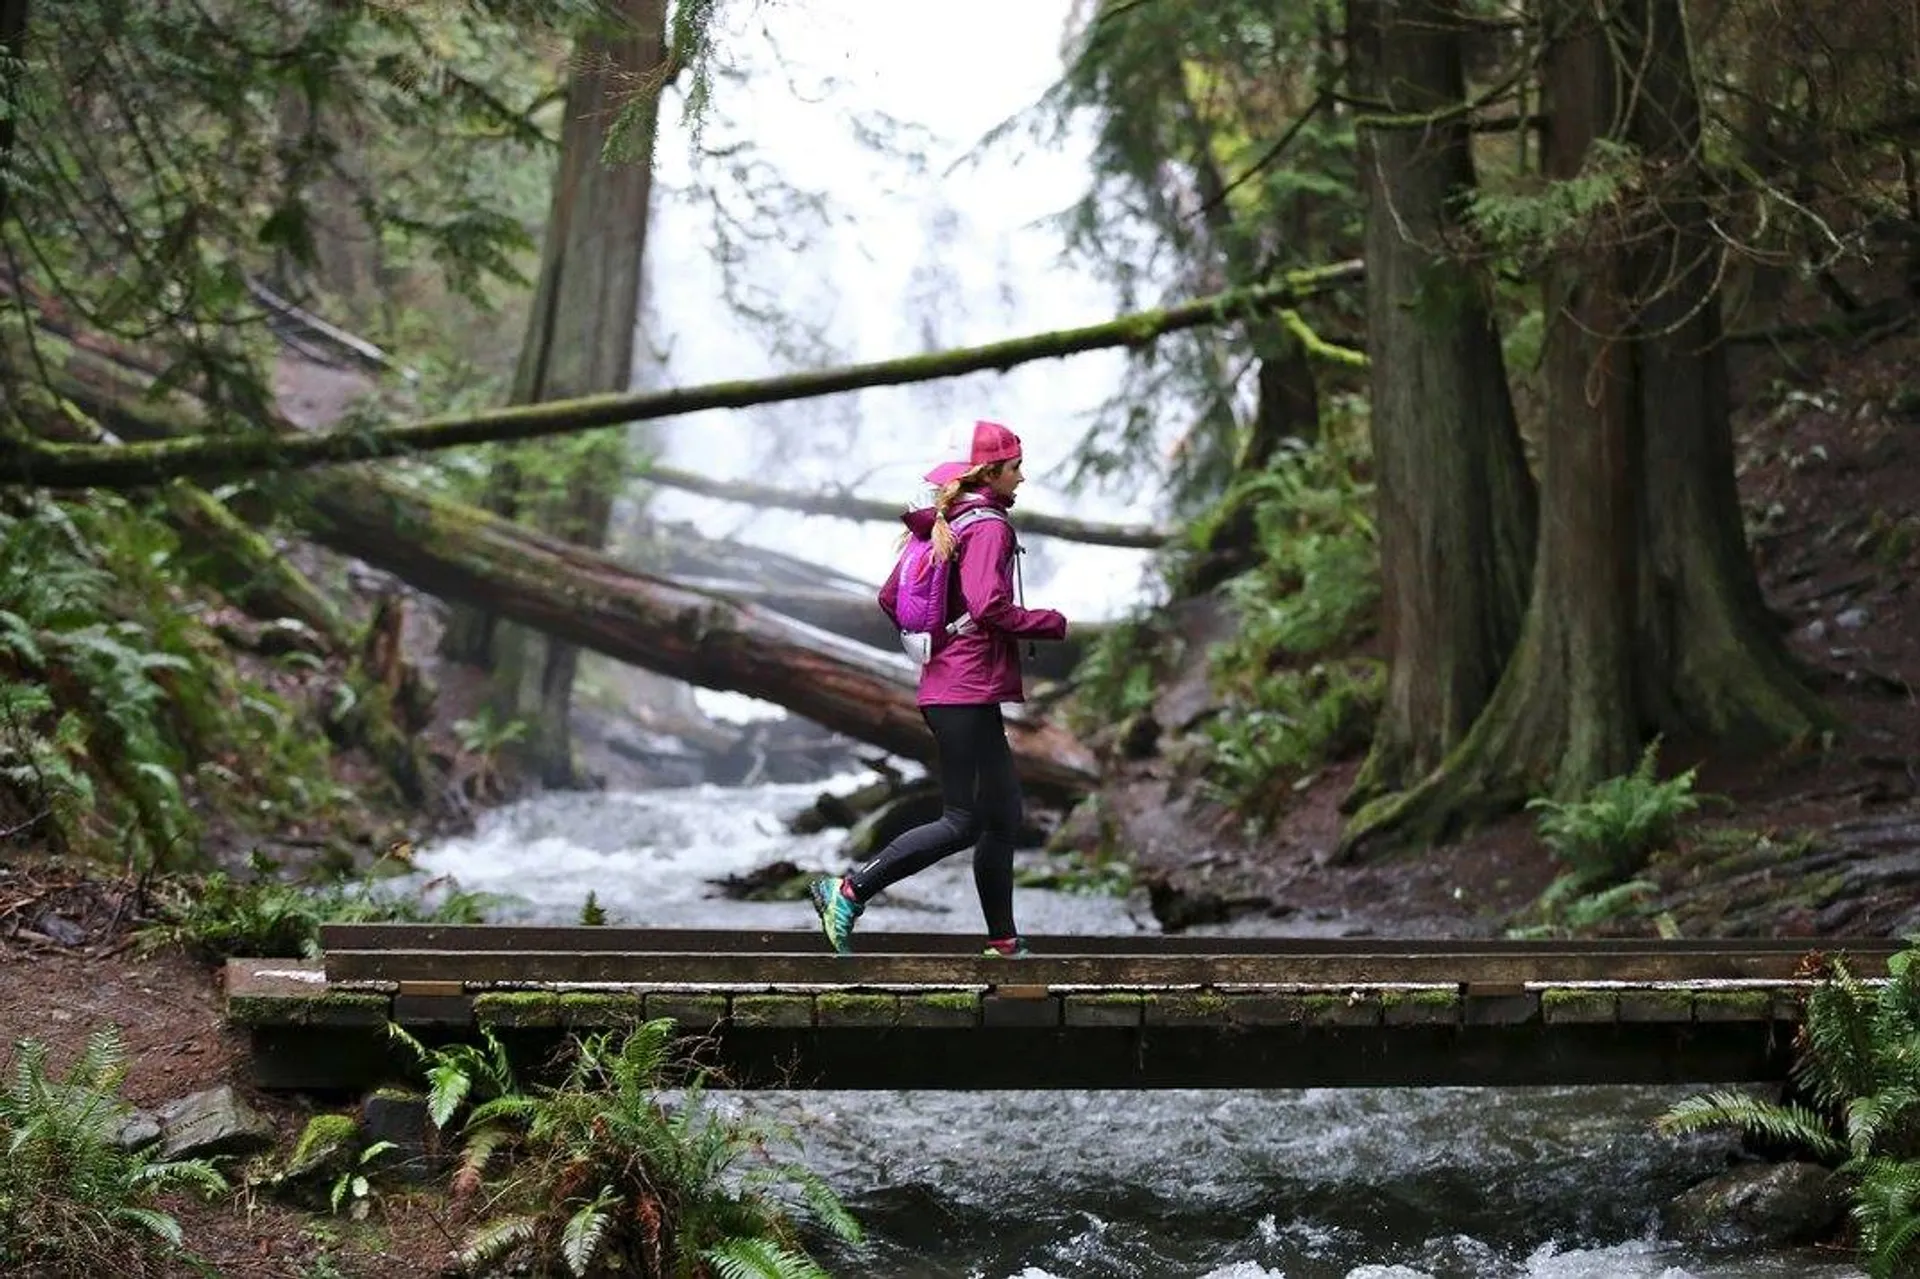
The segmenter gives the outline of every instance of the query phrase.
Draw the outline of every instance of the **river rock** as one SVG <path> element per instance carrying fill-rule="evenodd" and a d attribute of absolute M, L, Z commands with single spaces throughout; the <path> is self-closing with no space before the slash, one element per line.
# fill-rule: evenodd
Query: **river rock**
<path fill-rule="evenodd" d="M 164 1160 L 250 1155 L 271 1147 L 276 1133 L 270 1121 L 243 1101 L 227 1084 L 167 1103 L 158 1113 L 162 1131 L 158 1157 Z"/>
<path fill-rule="evenodd" d="M 1695 1186 L 1671 1202 L 1665 1214 L 1664 1229 L 1671 1238 L 1721 1247 L 1781 1246 L 1814 1242 L 1828 1234 L 1841 1219 L 1846 1205 L 1831 1171 L 1817 1164 L 1797 1162 L 1742 1164 Z"/>

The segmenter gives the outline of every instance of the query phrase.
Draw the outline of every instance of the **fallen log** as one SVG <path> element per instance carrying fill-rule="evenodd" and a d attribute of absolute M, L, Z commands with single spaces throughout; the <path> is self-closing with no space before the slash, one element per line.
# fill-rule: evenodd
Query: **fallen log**
<path fill-rule="evenodd" d="M 649 464 L 638 470 L 638 477 L 656 484 L 740 504 L 864 521 L 898 521 L 901 504 L 837 491 L 799 491 L 742 481 L 724 481 L 673 468 Z M 1023 509 L 1018 520 L 1021 532 L 1079 543 L 1127 548 L 1154 549 L 1168 540 L 1167 531 L 1149 526 L 1092 522 Z"/>
<path fill-rule="evenodd" d="M 815 723 L 905 757 L 928 761 L 934 744 L 919 714 L 906 663 L 755 606 L 632 570 L 603 555 L 490 516 L 478 509 L 421 494 L 383 477 L 351 474 L 309 479 L 290 514 L 317 540 L 383 569 L 431 595 L 473 604 L 576 645 L 707 688 L 738 692 L 777 704 Z M 1021 779 L 1037 791 L 1059 796 L 1081 795 L 1098 781 L 1090 752 L 1056 724 L 1025 716 L 1008 718 L 1008 731 Z"/>
<path fill-rule="evenodd" d="M 489 515 L 477 508 L 428 495 L 362 467 L 283 480 L 278 510 L 317 541 L 386 571 L 431 595 L 486 607 L 499 615 L 604 655 L 711 689 L 739 692 L 777 704 L 813 722 L 907 758 L 930 761 L 934 744 L 920 717 L 906 660 L 782 617 L 768 608 L 701 591 Z M 60 391 L 127 438 L 166 439 L 190 416 L 191 403 L 183 394 L 152 401 L 139 394 L 140 377 L 129 370 L 94 366 L 86 379 L 57 374 Z M 1062 728 L 1038 716 L 1009 716 L 1008 729 L 1020 775 L 1036 792 L 1064 798 L 1085 793 L 1098 781 L 1092 755 Z"/>

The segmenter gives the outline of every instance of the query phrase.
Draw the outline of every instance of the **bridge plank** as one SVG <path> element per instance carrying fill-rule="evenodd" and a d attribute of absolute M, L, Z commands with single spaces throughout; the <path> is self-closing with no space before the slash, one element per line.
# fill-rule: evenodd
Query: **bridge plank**
<path fill-rule="evenodd" d="M 1030 946 L 1040 955 L 1263 955 L 1396 953 L 1410 955 L 1453 953 L 1462 949 L 1519 955 L 1656 953 L 1678 955 L 1728 952 L 1800 956 L 1813 951 L 1847 954 L 1857 960 L 1883 959 L 1903 948 L 1900 942 L 1883 938 L 1660 939 L 1656 938 L 1611 938 L 1574 941 L 1556 940 L 1248 937 L 1148 934 L 1110 936 L 1045 934 L 1028 937 Z M 658 953 L 820 954 L 822 944 L 815 930 L 658 929 L 572 925 L 471 925 L 376 923 L 328 923 L 319 930 L 323 950 L 438 950 L 530 952 L 587 951 Z M 971 934 L 873 931 L 858 935 L 861 955 L 928 954 L 976 955 L 980 943 Z"/>
<path fill-rule="evenodd" d="M 330 981 L 599 982 L 731 986 L 749 989 L 793 985 L 840 987 L 996 985 L 1015 975 L 1021 985 L 1176 987 L 1224 986 L 1539 983 L 1594 981 L 1648 982 L 1791 978 L 1800 961 L 1792 951 L 1738 948 L 1691 952 L 1613 952 L 1569 950 L 1544 955 L 1470 943 L 1471 949 L 1419 953 L 1383 948 L 1372 951 L 1306 951 L 1284 954 L 1034 955 L 1011 972 L 1006 961 L 973 955 L 708 953 L 642 953 L 607 951 L 502 951 L 392 950 L 327 952 L 324 969 Z"/>

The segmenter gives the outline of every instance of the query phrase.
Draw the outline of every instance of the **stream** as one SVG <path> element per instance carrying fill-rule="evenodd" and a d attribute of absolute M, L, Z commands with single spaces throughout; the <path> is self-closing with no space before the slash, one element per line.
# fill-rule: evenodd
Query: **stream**
<path fill-rule="evenodd" d="M 995 1279 L 1727 1279 L 1858 1277 L 1861 1270 L 1831 1257 L 1795 1251 L 1712 1253 L 1661 1241 L 1656 1220 L 1665 1201 L 1722 1165 L 1727 1145 L 1717 1137 L 1673 1142 L 1651 1133 L 1651 1120 L 1686 1090 L 1637 1088 L 1093 1092 L 782 1092 L 726 1095 L 721 1104 L 746 1108 L 794 1133 L 799 1155 L 842 1194 L 872 1235 L 861 1254 L 830 1259 L 835 1274 Z M 806 904 L 739 902 L 716 896 L 708 881 L 787 858 L 805 867 L 838 867 L 841 831 L 796 838 L 782 821 L 824 789 L 849 790 L 858 777 L 824 784 L 544 795 L 486 814 L 474 832 L 421 850 L 418 871 L 503 898 L 488 917 L 498 922 L 575 922 L 590 889 L 616 925 L 811 929 Z M 965 854 L 904 883 L 869 909 L 861 930 L 979 931 Z M 1026 932 L 1120 933 L 1153 928 L 1150 914 L 1119 899 L 1024 888 L 1016 890 L 1017 917 Z"/>

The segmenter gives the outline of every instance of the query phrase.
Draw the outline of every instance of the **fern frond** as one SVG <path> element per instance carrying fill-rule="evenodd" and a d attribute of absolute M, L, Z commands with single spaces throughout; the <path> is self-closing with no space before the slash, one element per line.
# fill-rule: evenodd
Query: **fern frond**
<path fill-rule="evenodd" d="M 478 1267 L 500 1260 L 531 1241 L 534 1236 L 537 1219 L 530 1215 L 515 1215 L 490 1221 L 471 1235 L 458 1254 L 461 1265 L 471 1268 Z"/>
<path fill-rule="evenodd" d="M 591 1202 L 583 1206 L 568 1219 L 561 1233 L 561 1250 L 563 1259 L 577 1279 L 583 1279 L 588 1274 L 611 1221 L 611 1217 L 607 1210 L 617 1199 L 610 1187 L 603 1187 L 599 1195 Z"/>
<path fill-rule="evenodd" d="M 1837 1161 L 1847 1156 L 1847 1148 L 1831 1132 L 1820 1116 L 1803 1106 L 1772 1103 L 1742 1092 L 1718 1090 L 1679 1101 L 1656 1120 L 1656 1129 L 1664 1135 L 1675 1136 L 1712 1128 L 1727 1128 L 1776 1141 L 1798 1145 L 1818 1159 Z"/>
<path fill-rule="evenodd" d="M 763 1238 L 739 1237 L 724 1240 L 704 1250 L 701 1255 L 715 1270 L 722 1279 L 831 1279 L 827 1272 L 805 1254 Z"/>
<path fill-rule="evenodd" d="M 183 1243 L 184 1236 L 182 1227 L 176 1219 L 167 1213 L 139 1206 L 128 1205 L 118 1208 L 112 1213 L 113 1218 L 159 1237 L 170 1245 L 177 1248 Z"/>

